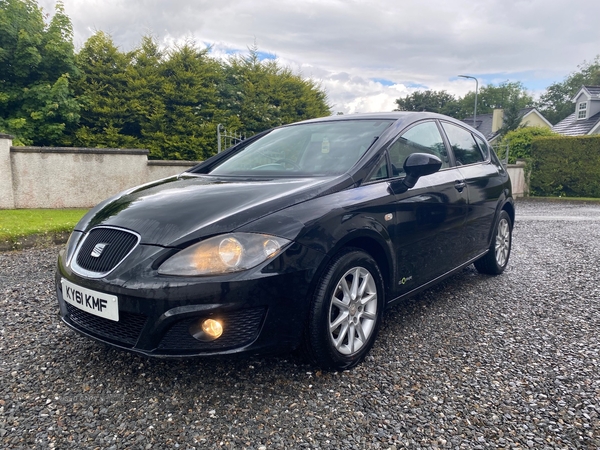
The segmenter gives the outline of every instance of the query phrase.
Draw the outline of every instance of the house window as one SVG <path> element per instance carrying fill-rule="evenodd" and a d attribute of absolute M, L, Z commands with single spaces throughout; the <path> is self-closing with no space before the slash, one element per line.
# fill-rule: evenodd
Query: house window
<path fill-rule="evenodd" d="M 578 106 L 578 119 L 585 119 L 587 115 L 587 102 L 580 102 Z"/>

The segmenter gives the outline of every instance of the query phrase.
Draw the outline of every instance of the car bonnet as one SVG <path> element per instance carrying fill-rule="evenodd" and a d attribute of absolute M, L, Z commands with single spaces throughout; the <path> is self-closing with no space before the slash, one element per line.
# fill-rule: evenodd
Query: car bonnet
<path fill-rule="evenodd" d="M 138 233 L 141 238 L 140 243 L 172 247 L 181 246 L 203 237 L 232 231 L 250 222 L 273 212 L 318 196 L 331 189 L 343 177 L 329 178 L 300 178 L 244 179 L 190 175 L 184 174 L 136 188 L 105 201 L 89 212 L 77 226 L 77 230 L 85 232 L 96 226 L 111 226 L 127 229 Z"/>

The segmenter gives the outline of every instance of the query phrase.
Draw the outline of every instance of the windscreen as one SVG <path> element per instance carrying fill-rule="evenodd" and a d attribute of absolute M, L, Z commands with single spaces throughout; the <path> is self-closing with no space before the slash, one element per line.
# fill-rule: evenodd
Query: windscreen
<path fill-rule="evenodd" d="M 330 176 L 344 173 L 356 163 L 386 128 L 390 126 L 393 120 L 367 120 L 363 119 L 299 124 L 276 129 L 246 146 L 216 167 L 209 173 L 213 175 L 250 175 L 285 176 Z"/>

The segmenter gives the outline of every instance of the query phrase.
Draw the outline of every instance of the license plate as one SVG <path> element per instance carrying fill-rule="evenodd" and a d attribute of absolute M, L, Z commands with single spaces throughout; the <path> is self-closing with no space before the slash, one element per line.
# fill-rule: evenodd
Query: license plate
<path fill-rule="evenodd" d="M 66 302 L 88 313 L 104 318 L 115 321 L 119 320 L 118 300 L 117 296 L 107 294 L 81 287 L 64 279 L 61 279 L 62 292 L 63 298 Z"/>

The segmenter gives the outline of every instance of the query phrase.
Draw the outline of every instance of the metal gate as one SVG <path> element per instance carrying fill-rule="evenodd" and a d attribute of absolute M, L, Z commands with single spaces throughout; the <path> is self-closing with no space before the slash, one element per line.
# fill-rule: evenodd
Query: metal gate
<path fill-rule="evenodd" d="M 241 142 L 246 139 L 246 134 L 235 130 L 230 132 L 227 131 L 222 124 L 218 124 L 217 128 L 218 154 L 223 150 L 221 149 L 226 149 Z"/>

